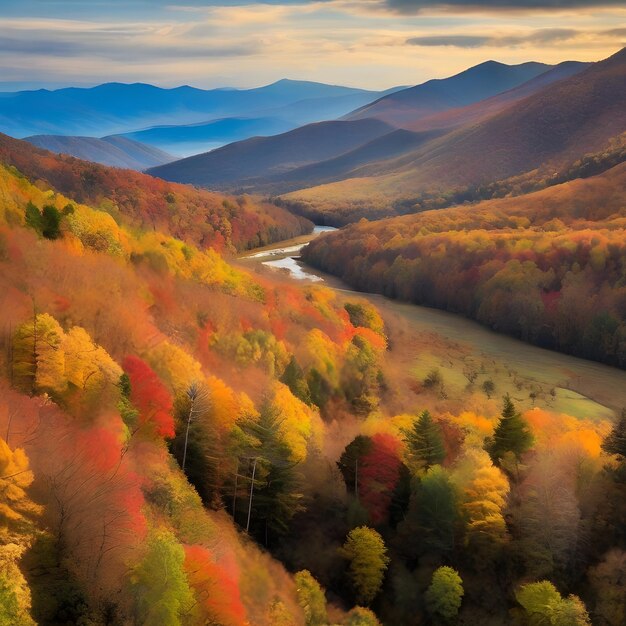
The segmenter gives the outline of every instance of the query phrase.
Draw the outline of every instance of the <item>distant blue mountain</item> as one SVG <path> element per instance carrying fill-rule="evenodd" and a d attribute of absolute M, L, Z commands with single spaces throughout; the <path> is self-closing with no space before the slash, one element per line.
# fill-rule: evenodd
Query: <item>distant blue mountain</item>
<path fill-rule="evenodd" d="M 154 126 L 197 124 L 228 117 L 267 118 L 281 117 L 285 122 L 283 129 L 311 121 L 311 107 L 297 107 L 298 102 L 316 101 L 319 109 L 345 112 L 380 97 L 381 93 L 352 88 L 304 81 L 283 80 L 256 89 L 221 89 L 203 90 L 187 86 L 165 89 L 142 83 L 131 84 L 109 83 L 90 88 L 71 88 L 0 93 L 0 131 L 16 137 L 40 134 L 101 136 L 130 132 Z M 284 116 L 276 116 L 269 113 L 276 109 L 285 110 Z"/>
<path fill-rule="evenodd" d="M 35 135 L 25 139 L 38 147 L 54 152 L 71 155 L 81 159 L 91 161 L 105 165 L 142 171 L 147 168 L 173 161 L 175 157 L 164 152 L 157 148 L 120 136 L 113 136 L 100 139 L 92 137 L 49 135 Z"/>

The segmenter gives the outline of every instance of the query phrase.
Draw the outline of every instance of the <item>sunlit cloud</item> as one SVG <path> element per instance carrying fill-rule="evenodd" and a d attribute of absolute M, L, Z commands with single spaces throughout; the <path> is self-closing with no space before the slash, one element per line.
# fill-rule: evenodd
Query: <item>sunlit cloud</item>
<path fill-rule="evenodd" d="M 375 88 L 418 83 L 429 78 L 449 75 L 490 58 L 511 64 L 535 59 L 554 63 L 570 59 L 597 60 L 615 52 L 626 38 L 626 8 L 619 6 L 596 8 L 594 3 L 560 3 L 561 8 L 546 10 L 546 3 L 517 3 L 517 12 L 502 10 L 505 5 L 512 10 L 514 3 L 484 3 L 468 12 L 469 3 L 413 3 L 400 0 L 335 0 L 254 2 L 233 0 L 209 2 L 187 1 L 182 5 L 141 0 L 81 3 L 69 1 L 25 0 L 0 9 L 0 83 L 13 80 L 73 84 L 93 84 L 110 80 L 129 82 L 141 81 L 170 86 L 186 83 L 201 86 L 255 86 L 286 77 Z M 463 55 L 450 54 L 451 48 L 463 49 Z"/>

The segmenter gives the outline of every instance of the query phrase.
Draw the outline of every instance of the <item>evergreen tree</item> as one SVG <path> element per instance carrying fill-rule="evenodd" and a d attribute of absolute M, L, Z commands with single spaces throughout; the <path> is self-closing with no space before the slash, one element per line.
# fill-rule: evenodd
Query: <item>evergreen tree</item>
<path fill-rule="evenodd" d="M 258 420 L 248 419 L 241 427 L 249 442 L 240 459 L 240 467 L 248 466 L 249 489 L 239 510 L 245 509 L 248 513 L 246 527 L 260 540 L 267 544 L 270 538 L 270 534 L 279 535 L 286 533 L 291 519 L 298 511 L 302 510 L 299 478 L 295 470 L 297 464 L 292 461 L 292 451 L 285 441 L 281 431 L 280 413 L 267 402 L 261 409 Z"/>
<path fill-rule="evenodd" d="M 370 452 L 373 446 L 372 438 L 362 435 L 357 435 L 354 440 L 347 445 L 338 462 L 337 465 L 342 474 L 348 492 L 358 495 L 359 485 L 359 465 L 362 465 L 362 458 Z"/>
<path fill-rule="evenodd" d="M 58 239 L 61 235 L 60 227 L 62 216 L 60 212 L 53 205 L 46 205 L 43 209 L 41 217 L 41 231 L 44 237 L 51 240 Z"/>
<path fill-rule="evenodd" d="M 41 213 L 37 207 L 36 207 L 30 200 L 26 206 L 25 213 L 25 219 L 26 225 L 33 229 L 38 233 L 41 234 L 42 230 L 42 217 Z"/>
<path fill-rule="evenodd" d="M 492 438 L 488 438 L 485 442 L 485 448 L 495 465 L 499 463 L 506 453 L 512 453 L 517 461 L 533 444 L 533 437 L 531 432 L 527 423 L 517 411 L 508 393 L 504 398 L 504 404 L 501 417 L 496 427 Z"/>
<path fill-rule="evenodd" d="M 626 460 L 626 408 L 624 408 L 618 421 L 614 424 L 613 428 L 602 444 L 603 450 L 609 454 L 611 454 L 619 456 L 621 461 Z"/>
<path fill-rule="evenodd" d="M 434 422 L 429 411 L 425 410 L 421 414 L 414 422 L 412 428 L 403 430 L 404 440 L 406 444 L 406 456 L 409 467 L 415 472 L 429 469 L 433 465 L 441 464 L 445 457 L 445 450 L 440 428 L 438 424 Z"/>
<path fill-rule="evenodd" d="M 287 385 L 293 394 L 307 404 L 311 404 L 312 402 L 310 390 L 302 369 L 297 362 L 293 354 L 280 379 L 280 381 Z"/>

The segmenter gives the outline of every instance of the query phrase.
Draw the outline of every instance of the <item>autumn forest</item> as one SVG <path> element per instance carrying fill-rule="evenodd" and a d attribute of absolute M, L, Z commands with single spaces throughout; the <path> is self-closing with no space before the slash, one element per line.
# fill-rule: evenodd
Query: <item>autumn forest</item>
<path fill-rule="evenodd" d="M 601 56 L 596 45 L 585 62 L 548 55 L 545 62 L 481 62 L 457 73 L 432 71 L 422 83 L 382 90 L 286 79 L 255 89 L 161 87 L 135 82 L 57 88 L 19 89 L 9 80 L 0 96 L 0 626 L 624 626 L 626 622 L 626 108 L 626 49 Z M 107 26 L 85 6 L 60 21 L 38 6 L 32 13 L 52 33 L 82 23 L 49 49 L 64 69 L 98 40 L 141 27 L 121 13 Z M 287 5 L 185 7 L 185 19 L 221 20 L 233 10 L 232 28 L 286 19 Z M 186 24 L 154 31 L 174 63 L 191 56 L 197 76 L 200 58 L 179 35 L 199 36 Z M 493 44 L 526 56 L 528 43 L 505 46 L 503 35 L 482 43 L 439 43 L 439 33 L 405 44 L 423 50 L 464 46 L 468 57 Z M 415 10 L 384 3 L 373 11 L 418 25 Z M 119 73 L 135 66 L 106 53 Z M 230 59 L 232 43 L 206 54 Z M 154 2 L 155 19 L 177 9 Z M 76 39 L 98 23 L 93 42 Z M 549 28 L 527 40 L 544 46 Z M 138 64 L 147 39 L 129 55 Z M 360 54 L 346 42 L 343 56 Z"/>

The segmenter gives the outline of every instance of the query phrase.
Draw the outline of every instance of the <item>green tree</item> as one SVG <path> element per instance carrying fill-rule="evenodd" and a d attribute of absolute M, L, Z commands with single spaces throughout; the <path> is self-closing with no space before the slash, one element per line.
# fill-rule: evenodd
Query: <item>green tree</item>
<path fill-rule="evenodd" d="M 61 235 L 60 227 L 62 216 L 60 212 L 53 205 L 45 205 L 43 209 L 41 217 L 41 232 L 45 238 L 53 240 L 58 239 Z"/>
<path fill-rule="evenodd" d="M 41 234 L 42 230 L 42 217 L 41 213 L 37 207 L 30 201 L 29 201 L 25 209 L 25 221 L 26 225 L 33 229 L 38 233 Z"/>
<path fill-rule="evenodd" d="M 447 622 L 451 622 L 457 615 L 461 605 L 464 592 L 462 584 L 462 580 L 457 571 L 448 566 L 444 566 L 437 569 L 434 573 L 432 577 L 431 583 L 425 594 L 425 599 L 428 612 L 435 618 L 439 618 Z"/>
<path fill-rule="evenodd" d="M 459 517 L 458 512 L 458 499 L 456 490 L 447 471 L 440 466 L 432 466 L 416 485 L 405 519 L 398 529 L 405 538 L 406 555 L 412 558 L 424 553 L 429 553 L 441 556 L 452 552 L 455 545 L 455 531 Z"/>
<path fill-rule="evenodd" d="M 337 465 L 343 477 L 348 492 L 358 495 L 359 483 L 359 467 L 362 458 L 371 451 L 373 444 L 371 437 L 361 435 L 357 435 L 346 447 L 339 460 Z"/>
<path fill-rule="evenodd" d="M 378 532 L 366 526 L 362 526 L 350 531 L 343 546 L 338 553 L 349 561 L 350 578 L 355 590 L 357 601 L 366 605 L 371 603 L 380 590 L 389 561 L 385 544 L 382 538 Z"/>
<path fill-rule="evenodd" d="M 317 581 L 307 569 L 296 573 L 294 577 L 296 586 L 298 601 L 305 615 L 305 622 L 307 626 L 323 626 L 328 624 L 328 617 L 326 603 L 326 599 L 324 591 Z"/>
<path fill-rule="evenodd" d="M 423 470 L 428 470 L 431 466 L 439 464 L 445 459 L 445 451 L 444 444 L 439 425 L 433 421 L 430 411 L 424 410 L 414 422 L 412 428 L 403 430 L 404 440 L 406 444 L 406 453 L 407 463 L 411 469 L 415 472 Z"/>
<path fill-rule="evenodd" d="M 259 539 L 268 544 L 271 533 L 281 535 L 287 532 L 290 521 L 295 514 L 302 509 L 301 500 L 300 481 L 295 469 L 297 465 L 292 459 L 292 451 L 285 441 L 281 428 L 282 422 L 279 411 L 268 402 L 262 406 L 258 420 L 247 419 L 240 425 L 247 441 L 240 457 L 240 467 L 249 467 L 248 476 L 248 486 L 243 505 L 236 508 L 248 511 L 246 526 Z"/>
<path fill-rule="evenodd" d="M 297 362 L 293 354 L 280 379 L 280 381 L 287 385 L 295 396 L 307 404 L 311 404 L 312 400 L 308 384 L 303 371 Z"/>
<path fill-rule="evenodd" d="M 357 606 L 350 610 L 346 618 L 342 623 L 343 626 L 382 626 L 374 613 L 374 612 L 366 608 Z"/>
<path fill-rule="evenodd" d="M 523 585 L 519 588 L 515 595 L 518 602 L 524 609 L 528 623 L 534 626 L 540 626 L 545 624 L 551 626 L 590 626 L 591 621 L 584 605 L 578 597 L 573 595 L 564 598 L 550 581 L 541 581 Z"/>
<path fill-rule="evenodd" d="M 183 616 L 193 603 L 193 595 L 188 583 L 183 567 L 185 557 L 183 548 L 172 533 L 166 530 L 161 530 L 154 533 L 149 541 L 146 554 L 140 564 L 132 571 L 130 579 L 134 600 L 135 623 L 144 626 L 181 626 L 185 623 Z"/>
<path fill-rule="evenodd" d="M 602 444 L 602 448 L 606 453 L 616 455 L 620 457 L 620 461 L 626 460 L 626 408 L 623 408 L 620 417 L 614 425 L 611 431 Z"/>
<path fill-rule="evenodd" d="M 518 462 L 521 455 L 529 449 L 533 444 L 533 437 L 531 432 L 527 423 L 517 411 L 508 393 L 504 398 L 504 404 L 500 419 L 496 427 L 492 438 L 488 438 L 485 442 L 485 448 L 489 454 L 494 464 L 499 464 L 504 456 L 508 453 L 512 453 Z"/>

